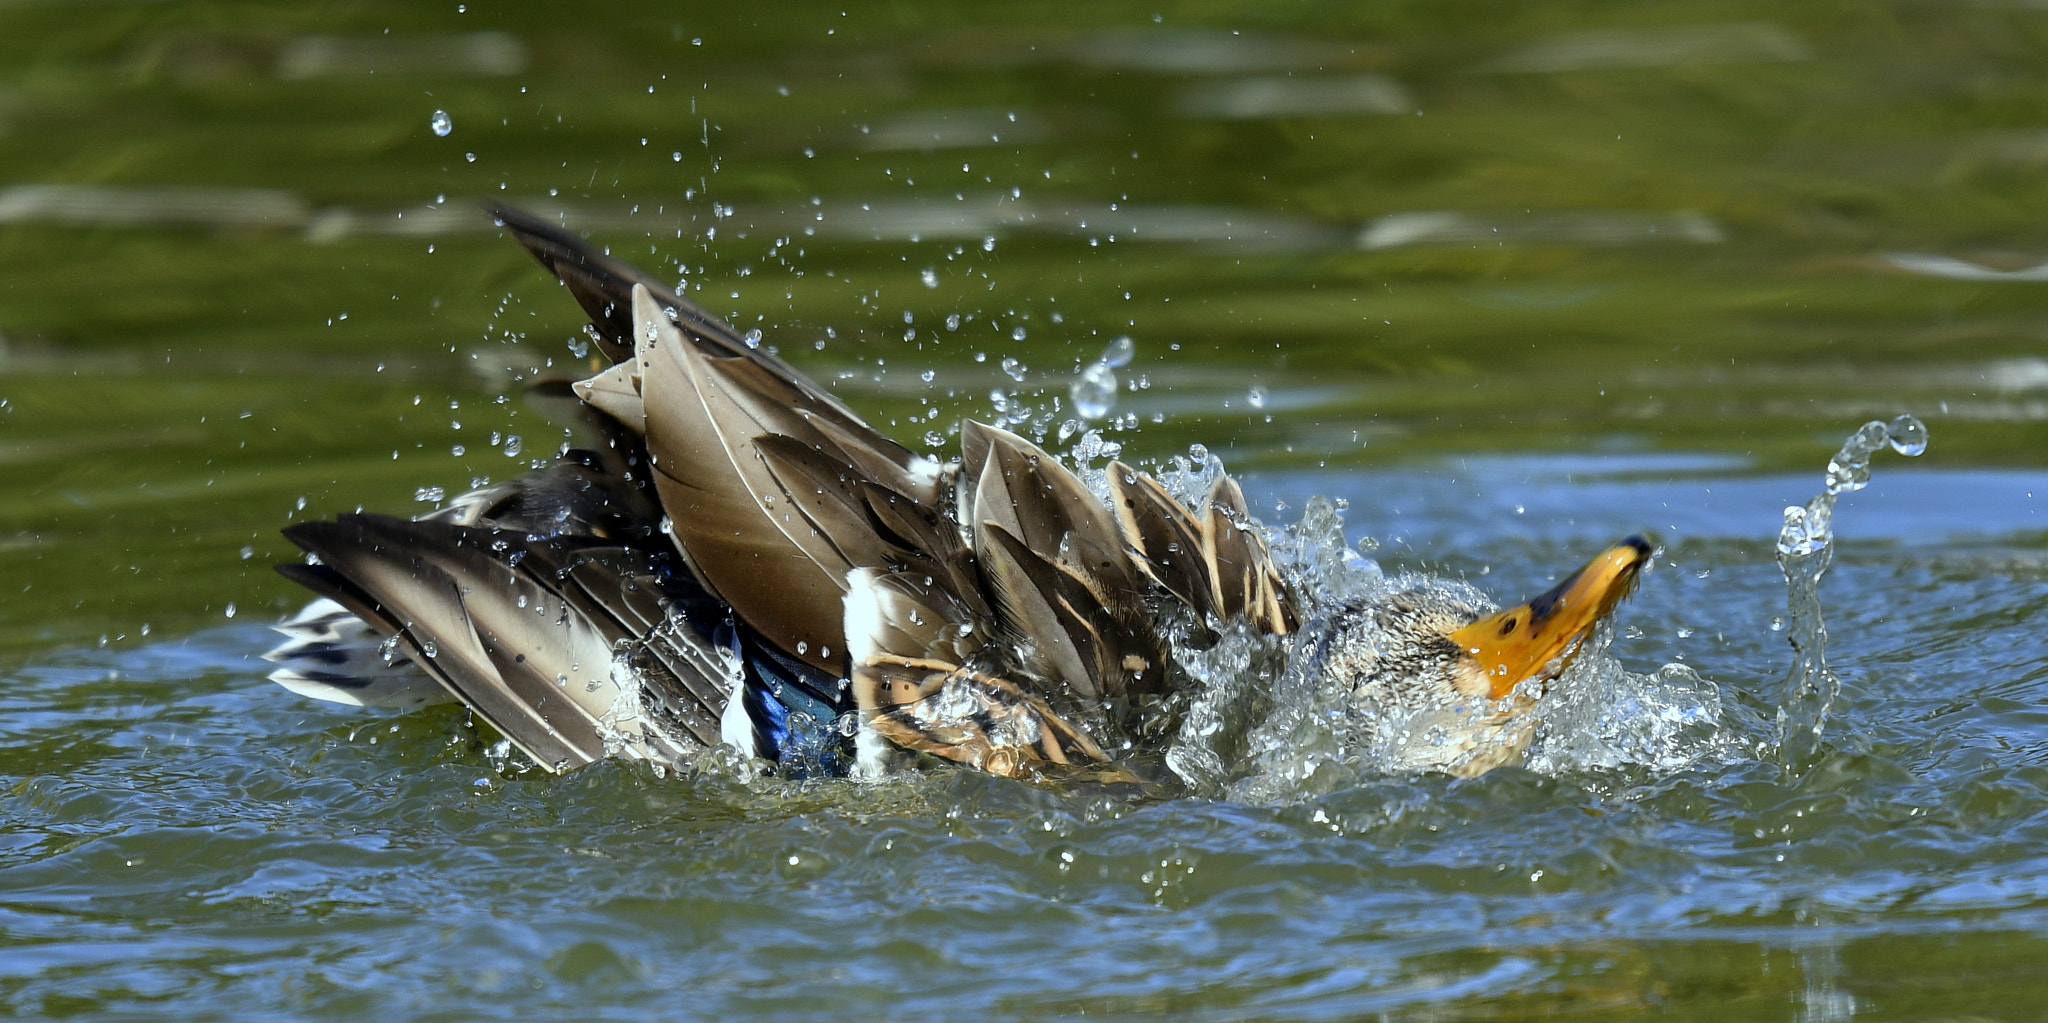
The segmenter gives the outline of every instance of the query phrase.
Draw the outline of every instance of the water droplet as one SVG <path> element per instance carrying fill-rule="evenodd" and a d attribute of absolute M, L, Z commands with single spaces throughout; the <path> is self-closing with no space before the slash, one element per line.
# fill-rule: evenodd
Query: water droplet
<path fill-rule="evenodd" d="M 468 162 L 474 163 L 476 159 L 476 154 L 473 152 L 465 152 L 465 160 Z"/>
<path fill-rule="evenodd" d="M 514 434 L 506 438 L 501 449 L 504 455 L 508 457 L 516 457 L 521 454 L 523 443 L 520 435 Z"/>
<path fill-rule="evenodd" d="M 1005 356 L 1000 363 L 1002 371 L 1014 381 L 1022 382 L 1028 370 L 1027 366 L 1014 357 Z"/>
<path fill-rule="evenodd" d="M 1248 389 L 1247 400 L 1251 407 L 1255 409 L 1265 409 L 1267 401 L 1267 390 L 1263 385 L 1255 384 Z"/>
<path fill-rule="evenodd" d="M 452 132 L 452 120 L 446 111 L 437 109 L 433 113 L 430 120 L 430 128 L 436 136 L 445 137 Z"/>
<path fill-rule="evenodd" d="M 1926 450 L 1928 439 L 1928 430 L 1923 422 L 1910 414 L 1902 414 L 1891 421 L 1888 427 L 1889 441 L 1892 448 L 1898 453 L 1908 456 L 1918 456 Z"/>
<path fill-rule="evenodd" d="M 414 500 L 418 502 L 437 502 L 443 500 L 445 496 L 445 489 L 439 486 L 425 486 L 419 488 L 415 491 Z"/>
<path fill-rule="evenodd" d="M 255 556 L 255 549 L 249 545 L 244 545 L 240 551 L 240 556 L 242 560 L 249 560 Z"/>
<path fill-rule="evenodd" d="M 1121 335 L 1114 339 L 1105 347 L 1097 360 L 1112 368 L 1120 368 L 1129 364 L 1133 359 L 1135 352 L 1135 343 L 1129 335 Z"/>
<path fill-rule="evenodd" d="M 994 235 L 984 236 L 982 243 L 982 250 L 986 252 L 992 252 L 996 245 L 996 239 Z"/>
<path fill-rule="evenodd" d="M 586 357 L 589 352 L 589 345 L 583 338 L 576 336 L 570 336 L 566 342 L 568 350 L 576 358 L 580 359 Z"/>
<path fill-rule="evenodd" d="M 944 447 L 946 439 L 942 434 L 936 431 L 927 431 L 924 435 L 923 440 L 925 445 L 929 448 L 940 448 Z"/>
<path fill-rule="evenodd" d="M 1024 341 L 1027 337 L 1027 332 L 1025 327 L 1020 325 L 1013 328 L 1010 335 L 1014 341 Z"/>
<path fill-rule="evenodd" d="M 228 603 L 224 609 L 226 618 L 234 618 L 237 613 L 237 606 L 233 603 Z"/>
<path fill-rule="evenodd" d="M 1099 419 L 1108 415 L 1114 408 L 1118 382 L 1115 372 L 1108 363 L 1097 361 L 1084 368 L 1069 387 L 1075 412 L 1085 419 Z"/>
<path fill-rule="evenodd" d="M 927 267 L 921 271 L 920 277 L 923 283 L 927 288 L 936 289 L 939 285 L 939 279 L 935 268 Z"/>
<path fill-rule="evenodd" d="M 421 649 L 425 656 L 429 658 L 436 658 L 438 654 L 438 644 L 430 638 L 421 643 Z"/>

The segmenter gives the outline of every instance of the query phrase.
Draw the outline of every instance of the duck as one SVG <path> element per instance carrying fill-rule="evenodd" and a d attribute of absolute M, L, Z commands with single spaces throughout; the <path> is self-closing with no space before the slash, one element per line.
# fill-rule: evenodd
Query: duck
<path fill-rule="evenodd" d="M 1545 593 L 1508 609 L 1426 584 L 1315 609 L 1280 568 L 1238 482 L 1221 472 L 1197 499 L 1122 461 L 1110 461 L 1094 488 L 1040 445 L 997 425 L 963 420 L 958 457 L 944 463 L 895 442 L 760 341 L 561 225 L 506 204 L 486 209 L 581 305 L 602 370 L 529 384 L 528 399 L 564 421 L 576 439 L 545 464 L 413 518 L 359 511 L 283 529 L 305 557 L 277 568 L 317 599 L 281 624 L 272 680 L 301 696 L 364 707 L 460 703 L 538 766 L 559 773 L 612 757 L 678 767 L 720 749 L 791 775 L 876 777 L 948 764 L 1009 778 L 1112 777 L 1173 741 L 1194 684 L 1180 656 L 1231 629 L 1288 643 L 1343 705 L 1375 720 L 1404 720 L 1394 742 L 1412 767 L 1469 776 L 1515 761 L 1531 741 L 1535 707 L 1636 583 L 1655 547 L 1640 535 L 1607 548 Z"/>

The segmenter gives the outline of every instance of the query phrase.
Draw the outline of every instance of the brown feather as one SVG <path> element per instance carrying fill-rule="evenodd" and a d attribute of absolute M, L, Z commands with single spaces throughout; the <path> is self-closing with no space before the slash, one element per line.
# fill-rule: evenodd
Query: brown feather
<path fill-rule="evenodd" d="M 1108 761 L 1107 755 L 1082 731 L 1058 715 L 1047 703 L 1009 681 L 933 659 L 886 657 L 861 666 L 854 675 L 855 693 L 867 724 L 879 734 L 902 748 L 931 753 L 999 776 L 1018 777 L 1052 767 Z"/>
<path fill-rule="evenodd" d="M 1153 478 L 1119 461 L 1111 463 L 1107 471 L 1112 493 L 1112 507 L 1126 543 L 1139 555 L 1135 563 L 1159 585 L 1199 611 L 1212 614 L 1216 608 L 1210 597 L 1209 575 L 1202 557 L 1201 524 Z"/>
<path fill-rule="evenodd" d="M 373 605 L 375 613 L 363 617 L 374 627 L 399 637 L 419 664 L 536 761 L 553 771 L 613 754 L 672 759 L 684 752 L 670 737 L 642 726 L 638 692 L 621 692 L 611 676 L 613 643 L 630 635 L 616 619 L 557 590 L 566 541 L 529 541 L 500 531 L 353 514 L 332 522 L 304 523 L 287 529 L 287 537 L 319 556 L 330 584 L 316 589 L 349 593 L 348 605 Z M 499 559 L 492 545 L 516 546 L 524 557 Z M 645 557 L 611 547 L 625 556 Z"/>
<path fill-rule="evenodd" d="M 829 672 L 838 670 L 835 652 L 845 649 L 839 624 L 845 573 L 853 567 L 824 537 L 788 515 L 790 496 L 763 460 L 755 442 L 766 434 L 809 434 L 793 405 L 799 396 L 784 382 L 741 360 L 711 359 L 682 341 L 667 322 L 652 320 L 665 337 L 643 370 L 649 445 L 658 490 L 676 541 L 705 587 L 788 654 Z M 641 316 L 657 316 L 644 288 L 634 295 Z M 782 415 L 765 424 L 756 416 L 773 407 Z"/>
<path fill-rule="evenodd" d="M 1221 475 L 1211 487 L 1203 520 L 1202 553 L 1210 575 L 1216 613 L 1226 619 L 1241 615 L 1266 632 L 1286 635 L 1299 625 L 1265 541 L 1253 525 L 1241 490 L 1233 478 Z"/>

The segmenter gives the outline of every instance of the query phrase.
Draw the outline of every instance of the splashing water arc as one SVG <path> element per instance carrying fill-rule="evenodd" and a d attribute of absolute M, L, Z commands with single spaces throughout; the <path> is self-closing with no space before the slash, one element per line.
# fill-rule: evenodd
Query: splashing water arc
<path fill-rule="evenodd" d="M 1887 445 L 1904 456 L 1915 457 L 1925 452 L 1929 434 L 1923 421 L 1904 413 L 1890 422 L 1870 421 L 1849 436 L 1828 463 L 1823 491 L 1801 506 L 1787 506 L 1777 545 L 1777 560 L 1787 582 L 1794 660 L 1782 686 L 1777 718 L 1780 762 L 1789 770 L 1802 773 L 1817 761 L 1827 717 L 1841 689 L 1840 679 L 1827 666 L 1825 656 L 1827 633 L 1817 593 L 1818 584 L 1833 559 L 1832 515 L 1838 495 L 1863 489 L 1870 480 L 1869 460 Z"/>

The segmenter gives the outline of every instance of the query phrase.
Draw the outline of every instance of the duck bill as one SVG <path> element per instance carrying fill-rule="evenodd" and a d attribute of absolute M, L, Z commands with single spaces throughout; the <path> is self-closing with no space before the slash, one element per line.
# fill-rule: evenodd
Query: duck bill
<path fill-rule="evenodd" d="M 1650 541 L 1637 534 L 1608 549 L 1546 593 L 1526 603 L 1491 615 L 1450 633 L 1448 638 L 1467 654 L 1477 676 L 1471 695 L 1484 691 L 1492 699 L 1504 698 L 1520 683 L 1557 661 L 1561 670 L 1593 627 L 1630 593 L 1654 549 Z"/>

